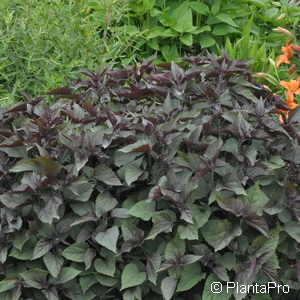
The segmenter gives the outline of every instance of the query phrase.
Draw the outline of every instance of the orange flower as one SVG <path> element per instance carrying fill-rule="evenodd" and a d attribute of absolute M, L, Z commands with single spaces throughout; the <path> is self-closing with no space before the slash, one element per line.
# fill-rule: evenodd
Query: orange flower
<path fill-rule="evenodd" d="M 299 77 L 295 80 L 291 80 L 288 82 L 284 81 L 280 81 L 280 84 L 288 90 L 285 94 L 287 99 L 286 100 L 286 104 L 292 109 L 296 108 L 299 105 L 294 102 L 294 95 L 300 94 L 300 76 L 297 76 Z M 283 110 L 279 110 L 285 113 L 285 115 L 288 115 L 288 111 Z M 283 122 L 282 116 L 280 114 L 279 117 L 280 122 Z"/>
<path fill-rule="evenodd" d="M 300 94 L 300 87 L 299 89 L 300 81 L 300 76 L 295 80 L 290 80 L 289 82 L 283 81 L 278 82 L 289 91 L 286 92 L 286 94 L 287 100 L 286 100 L 288 105 L 293 105 L 294 103 L 294 95 Z"/>
<path fill-rule="evenodd" d="M 289 82 L 285 81 L 281 81 L 279 82 L 280 84 L 281 85 L 286 88 L 289 92 L 291 92 L 295 94 L 299 94 L 300 92 L 300 87 L 299 89 L 300 81 L 300 76 L 295 80 L 290 80 Z"/>
<path fill-rule="evenodd" d="M 289 64 L 290 62 L 290 60 L 289 59 L 293 57 L 293 54 L 291 50 L 293 46 L 288 44 L 294 39 L 289 39 L 286 43 L 285 47 L 282 47 L 281 49 L 283 53 L 283 55 L 278 56 L 277 59 L 276 67 L 279 67 L 282 63 L 286 63 Z"/>

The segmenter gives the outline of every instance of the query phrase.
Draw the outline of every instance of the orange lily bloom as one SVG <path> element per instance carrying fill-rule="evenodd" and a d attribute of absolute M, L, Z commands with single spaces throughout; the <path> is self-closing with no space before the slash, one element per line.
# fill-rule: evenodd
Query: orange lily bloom
<path fill-rule="evenodd" d="M 296 108 L 298 105 L 298 104 L 294 102 L 294 95 L 300 94 L 300 76 L 297 76 L 299 77 L 295 80 L 291 80 L 288 82 L 284 81 L 280 81 L 280 85 L 284 86 L 288 91 L 285 94 L 287 98 L 286 101 L 287 105 L 292 109 Z M 279 117 L 280 122 L 283 122 L 282 116 L 280 114 Z M 282 110 L 280 111 L 284 112 L 287 116 L 288 112 L 289 111 Z"/>
<path fill-rule="evenodd" d="M 292 109 L 296 108 L 299 105 L 293 101 L 295 100 L 294 95 L 299 95 L 300 93 L 300 76 L 298 76 L 298 78 L 294 80 L 286 81 L 281 80 L 279 83 L 288 90 L 285 94 L 287 98 L 286 100 L 286 104 Z M 279 120 L 282 124 L 283 120 L 282 117 L 283 116 L 279 115 Z M 285 113 L 285 115 L 288 115 L 288 111 L 280 109 L 282 110 L 279 110 Z"/>
<path fill-rule="evenodd" d="M 278 56 L 277 59 L 276 67 L 279 67 L 282 63 L 286 63 L 289 64 L 290 62 L 290 60 L 289 59 L 293 57 L 293 54 L 291 50 L 293 46 L 288 44 L 294 39 L 289 39 L 286 43 L 285 47 L 282 47 L 281 49 L 283 53 L 283 55 Z"/>
<path fill-rule="evenodd" d="M 286 92 L 287 99 L 287 103 L 289 104 L 294 102 L 294 95 L 300 94 L 300 89 L 299 87 L 300 83 L 300 76 L 295 80 L 290 80 L 289 82 L 283 81 L 278 82 L 289 91 Z"/>

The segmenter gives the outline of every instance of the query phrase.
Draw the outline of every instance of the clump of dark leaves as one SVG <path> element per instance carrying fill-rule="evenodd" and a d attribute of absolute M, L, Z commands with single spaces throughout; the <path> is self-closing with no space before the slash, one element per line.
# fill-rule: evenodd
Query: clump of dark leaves
<path fill-rule="evenodd" d="M 61 98 L 53 105 L 43 103 L 42 98 L 32 99 L 25 94 L 27 101 L 0 113 L 0 300 L 29 299 L 85 299 L 123 299 L 127 300 L 142 299 L 249 299 L 250 295 L 231 289 L 230 293 L 212 294 L 210 288 L 212 281 L 235 281 L 241 285 L 254 283 L 263 284 L 269 281 L 290 285 L 289 299 L 296 299 L 300 283 L 300 224 L 300 173 L 300 107 L 292 111 L 282 124 L 275 115 L 288 108 L 281 99 L 266 90 L 252 79 L 246 61 L 231 60 L 225 55 L 221 57 L 200 55 L 182 59 L 182 65 L 174 64 L 152 65 L 153 57 L 138 66 L 116 70 L 106 69 L 100 75 L 84 69 L 87 80 L 78 79 L 68 86 L 48 92 Z M 277 299 L 277 290 L 272 290 L 268 299 Z"/>

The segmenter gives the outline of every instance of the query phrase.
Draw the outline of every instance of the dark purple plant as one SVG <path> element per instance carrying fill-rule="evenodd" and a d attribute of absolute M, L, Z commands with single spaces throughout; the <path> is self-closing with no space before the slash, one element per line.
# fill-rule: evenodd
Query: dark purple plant
<path fill-rule="evenodd" d="M 229 59 L 225 53 L 222 58 L 210 54 L 184 58 L 182 65 L 176 64 L 152 65 L 153 57 L 137 66 L 116 70 L 108 68 L 98 75 L 86 69 L 80 72 L 89 78 L 79 79 L 66 86 L 47 93 L 62 98 L 52 105 L 25 95 L 27 101 L 0 113 L 0 299 L 126 299 L 201 299 L 250 299 L 250 295 L 239 293 L 213 295 L 210 290 L 210 284 L 215 281 L 234 281 L 243 284 L 274 282 L 290 285 L 290 299 L 296 299 L 299 287 L 300 177 L 299 169 L 300 159 L 300 108 L 294 109 L 282 125 L 275 116 L 279 109 L 289 109 L 282 101 L 253 80 L 246 61 Z M 277 297 L 273 291 L 270 297 Z"/>

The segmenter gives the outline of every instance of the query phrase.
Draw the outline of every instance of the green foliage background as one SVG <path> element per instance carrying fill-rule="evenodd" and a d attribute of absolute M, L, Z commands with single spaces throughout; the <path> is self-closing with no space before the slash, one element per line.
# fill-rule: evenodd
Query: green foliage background
<path fill-rule="evenodd" d="M 286 1 L 254 0 L 231 1 L 227 0 L 180 1 L 154 0 L 88 0 L 70 1 L 58 0 L 52 1 L 36 0 L 3 0 L 0 4 L 2 14 L 0 22 L 0 105 L 7 106 L 21 99 L 20 90 L 36 96 L 42 94 L 47 90 L 57 87 L 76 77 L 76 71 L 85 67 L 100 71 L 106 64 L 115 65 L 134 63 L 141 59 L 149 56 L 156 50 L 159 54 L 156 62 L 175 60 L 187 54 L 197 54 L 202 48 L 207 48 L 216 53 L 220 53 L 223 47 L 232 58 L 253 58 L 252 67 L 254 71 L 266 71 L 274 75 L 274 68 L 268 63 L 268 58 L 275 59 L 275 52 L 280 50 L 283 39 L 281 35 L 272 33 L 272 28 L 278 26 L 293 28 L 299 20 L 299 9 L 288 5 Z"/>

